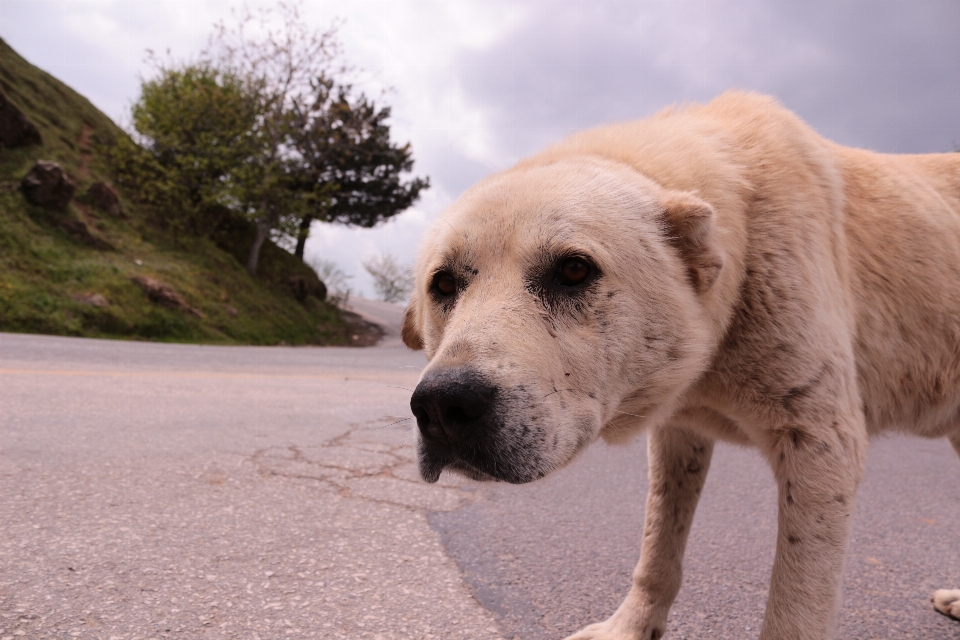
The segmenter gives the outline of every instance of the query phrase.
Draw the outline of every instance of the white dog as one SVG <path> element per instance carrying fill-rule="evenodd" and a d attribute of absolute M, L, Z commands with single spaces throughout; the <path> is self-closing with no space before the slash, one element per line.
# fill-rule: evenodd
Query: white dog
<path fill-rule="evenodd" d="M 578 640 L 652 640 L 664 634 L 668 610 L 679 590 L 686 541 L 716 439 L 757 446 L 773 468 L 779 492 L 779 531 L 762 640 L 824 640 L 832 634 L 843 557 L 869 435 L 894 429 L 950 441 L 960 454 L 960 154 L 892 156 L 845 148 L 826 141 L 770 98 L 731 92 L 706 105 L 667 111 L 645 121 L 604 127 L 580 134 L 476 185 L 439 217 L 424 242 L 416 270 L 416 287 L 403 324 L 404 342 L 430 359 L 410 403 L 418 423 L 420 468 L 425 479 L 434 482 L 445 467 L 481 479 L 530 482 L 564 465 L 599 436 L 615 441 L 646 429 L 649 435 L 650 484 L 641 557 L 629 595 L 612 617 L 571 636 Z M 937 609 L 958 616 L 960 591 L 937 593 Z"/>

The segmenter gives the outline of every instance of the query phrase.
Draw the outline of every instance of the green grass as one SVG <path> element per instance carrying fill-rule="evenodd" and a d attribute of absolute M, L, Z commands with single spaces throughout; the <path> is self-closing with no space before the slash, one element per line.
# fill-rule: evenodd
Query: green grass
<path fill-rule="evenodd" d="M 244 257 L 251 231 L 242 224 L 220 234 L 217 243 L 207 239 L 173 240 L 152 225 L 142 211 L 121 194 L 127 218 L 117 218 L 75 201 L 62 213 L 49 212 L 27 202 L 19 188 L 20 181 L 37 159 L 58 161 L 77 186 L 79 196 L 95 181 L 112 181 L 101 148 L 125 133 L 80 95 L 28 63 L 0 40 L 0 88 L 42 132 L 43 144 L 25 148 L 0 150 L 0 331 L 163 341 L 233 344 L 348 344 L 351 331 L 336 308 L 311 296 L 300 302 L 292 295 L 287 282 L 292 275 L 316 282 L 315 272 L 272 242 L 264 246 L 259 277 L 250 277 L 238 259 Z M 202 316 L 153 304 L 131 278 L 146 275 L 171 285 Z M 68 220 L 82 221 L 93 235 L 114 248 L 100 251 L 77 239 L 63 225 Z M 110 304 L 99 308 L 82 300 L 100 293 Z"/>

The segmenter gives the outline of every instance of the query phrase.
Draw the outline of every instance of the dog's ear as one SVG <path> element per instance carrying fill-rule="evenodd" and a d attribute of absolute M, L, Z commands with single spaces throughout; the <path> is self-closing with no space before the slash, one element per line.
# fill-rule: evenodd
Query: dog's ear
<path fill-rule="evenodd" d="M 715 228 L 715 211 L 710 204 L 689 192 L 667 191 L 662 204 L 664 209 L 663 216 L 668 241 L 680 254 L 687 267 L 690 281 L 698 293 L 702 294 L 709 290 L 717 280 L 723 266 L 723 256 L 717 244 Z"/>
<path fill-rule="evenodd" d="M 423 349 L 423 345 L 422 338 L 417 327 L 416 309 L 416 299 L 414 295 L 404 312 L 401 327 L 401 334 L 402 340 L 407 347 L 413 350 L 419 350 Z"/>

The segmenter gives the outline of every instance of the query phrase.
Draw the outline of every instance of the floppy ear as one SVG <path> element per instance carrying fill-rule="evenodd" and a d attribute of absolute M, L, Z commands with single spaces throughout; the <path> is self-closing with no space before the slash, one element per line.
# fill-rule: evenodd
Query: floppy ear
<path fill-rule="evenodd" d="M 419 350 L 423 349 L 423 344 L 421 336 L 417 328 L 416 311 L 415 313 L 416 298 L 413 297 L 404 312 L 401 327 L 401 334 L 402 340 L 407 347 L 413 350 Z"/>
<path fill-rule="evenodd" d="M 710 204 L 688 192 L 667 191 L 662 204 L 664 208 L 663 219 L 666 229 L 668 242 L 677 250 L 687 267 L 691 283 L 699 294 L 703 294 L 711 288 L 717 279 L 723 266 L 723 256 L 717 244 L 715 229 L 715 211 Z"/>

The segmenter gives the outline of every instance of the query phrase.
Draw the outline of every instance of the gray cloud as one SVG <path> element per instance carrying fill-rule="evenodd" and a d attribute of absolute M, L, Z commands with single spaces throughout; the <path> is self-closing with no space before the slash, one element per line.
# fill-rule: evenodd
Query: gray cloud
<path fill-rule="evenodd" d="M 892 152 L 949 151 L 960 139 L 960 4 L 953 0 L 808 0 L 804 2 L 751 0 L 653 1 L 636 2 L 542 2 L 531 5 L 526 23 L 487 51 L 464 53 L 458 62 L 460 76 L 470 98 L 484 104 L 492 119 L 498 146 L 509 156 L 520 156 L 578 129 L 603 122 L 643 117 L 671 103 L 706 100 L 731 87 L 772 93 L 816 127 L 822 134 L 845 144 Z"/>
<path fill-rule="evenodd" d="M 447 194 L 455 198 L 479 180 L 501 168 L 472 159 L 461 152 L 452 145 L 448 147 L 428 147 L 417 153 L 417 164 L 413 173 L 416 174 L 419 166 L 428 167 L 432 171 L 431 178 L 434 187 L 442 188 Z"/>

